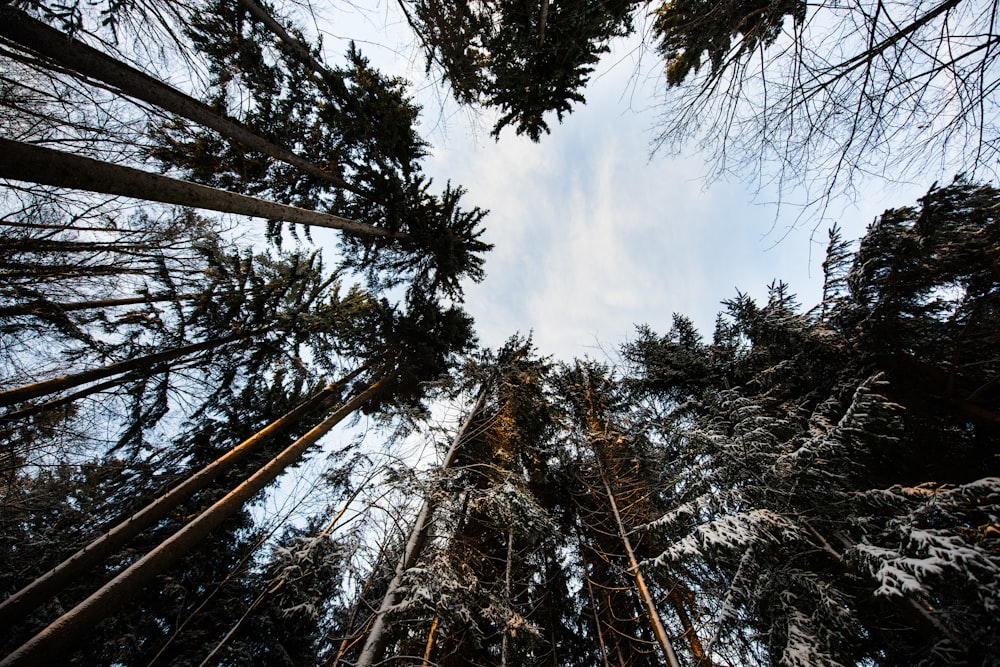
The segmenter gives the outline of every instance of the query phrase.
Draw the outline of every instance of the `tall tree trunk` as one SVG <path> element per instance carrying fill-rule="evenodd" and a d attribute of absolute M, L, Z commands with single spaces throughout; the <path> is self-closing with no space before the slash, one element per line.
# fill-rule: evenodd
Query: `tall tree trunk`
<path fill-rule="evenodd" d="M 141 373 L 133 372 L 113 378 L 104 382 L 91 385 L 81 390 L 41 403 L 4 413 L 0 418 L 1 423 L 10 423 L 20 420 L 67 405 L 87 396 L 128 383 L 141 377 Z M 165 364 L 154 368 L 149 371 L 150 376 L 155 375 L 168 371 L 169 365 Z"/>
<path fill-rule="evenodd" d="M 428 497 L 423 502 L 409 535 L 404 549 L 375 616 L 358 659 L 353 667 L 370 667 L 382 661 L 387 641 L 386 630 L 386 616 L 399 602 L 399 588 L 406 570 L 414 566 L 423 548 L 430 525 L 430 520 L 434 510 L 434 504 Z M 452 463 L 460 446 L 465 439 L 474 420 L 484 405 L 488 387 L 483 387 L 473 408 L 454 439 L 441 465 L 441 470 L 448 470 Z"/>
<path fill-rule="evenodd" d="M 61 312 L 66 312 L 107 308 L 123 306 L 170 302 L 179 302 L 185 300 L 192 300 L 204 295 L 199 293 L 165 296 L 142 296 L 70 302 L 51 302 L 43 300 L 38 300 L 28 303 L 0 307 L 0 317 L 41 314 L 52 311 Z"/>
<path fill-rule="evenodd" d="M 322 75 L 326 72 L 326 68 L 314 58 L 308 47 L 292 36 L 261 6 L 253 0 L 238 0 L 251 16 L 265 27 L 280 40 L 286 44 L 300 59 L 314 69 L 318 74 Z"/>
<path fill-rule="evenodd" d="M 158 107 L 211 129 L 256 151 L 263 153 L 295 167 L 308 174 L 325 180 L 333 185 L 367 197 L 367 193 L 353 186 L 335 174 L 254 133 L 234 120 L 217 112 L 207 105 L 148 75 L 45 24 L 14 8 L 1 8 L 0 13 L 0 35 L 25 48 L 65 67 L 114 87 L 127 95 Z"/>
<path fill-rule="evenodd" d="M 608 658 L 608 649 L 603 634 L 602 625 L 599 610 L 599 603 L 593 589 L 593 583 L 587 568 L 587 562 L 583 558 L 583 575 L 587 588 L 592 608 L 596 634 L 603 667 L 611 667 Z M 581 557 L 582 559 L 583 551 L 582 539 L 579 546 Z"/>
<path fill-rule="evenodd" d="M 640 569 L 629 538 L 619 512 L 616 499 L 602 466 L 600 471 L 601 477 L 612 511 L 613 517 L 619 533 L 619 537 L 625 550 L 630 566 L 629 574 L 633 577 L 639 595 L 646 609 L 653 633 L 660 647 L 669 667 L 681 667 L 659 615 Z"/>
<path fill-rule="evenodd" d="M 513 526 L 508 528 L 504 583 L 505 601 L 509 608 L 513 608 L 512 599 L 512 572 L 513 550 Z M 510 663 L 510 658 L 509 654 L 510 646 L 510 634 L 511 628 L 509 622 L 502 628 L 501 643 L 501 667 L 508 667 Z"/>
<path fill-rule="evenodd" d="M 435 614 L 430 628 L 425 646 L 421 667 L 431 667 L 431 662 L 430 660 L 433 650 L 436 632 L 438 628 L 440 620 L 440 614 Z"/>
<path fill-rule="evenodd" d="M 252 337 L 268 331 L 270 326 L 245 332 L 241 332 L 140 357 L 77 373 L 19 387 L 0 392 L 0 407 L 11 405 L 130 371 L 149 368 L 199 352 L 209 350 L 231 342 Z"/>
<path fill-rule="evenodd" d="M 74 641 L 141 591 L 143 587 L 177 560 L 186 554 L 228 518 L 240 510 L 248 500 L 272 481 L 334 426 L 384 390 L 392 379 L 391 375 L 376 381 L 292 444 L 245 481 L 178 531 L 71 610 L 56 620 L 0 662 L 0 667 L 24 667 L 50 663 Z"/>
<path fill-rule="evenodd" d="M 690 590 L 678 581 L 672 583 L 668 597 L 684 630 L 682 637 L 686 637 L 697 667 L 712 667 L 711 659 L 707 654 L 688 611 L 689 604 L 693 604 L 693 598 Z M 682 592 L 687 594 L 682 596 Z"/>
<path fill-rule="evenodd" d="M 410 236 L 333 215 L 290 206 L 143 171 L 52 149 L 0 138 L 0 177 L 58 187 L 70 188 L 242 215 L 335 229 L 360 237 L 383 237 L 399 240 L 408 240 Z"/>
<path fill-rule="evenodd" d="M 326 387 L 290 411 L 230 450 L 157 498 L 142 509 L 116 525 L 50 570 L 0 603 L 0 626 L 14 623 L 64 587 L 82 572 L 112 555 L 139 533 L 166 517 L 182 502 L 199 490 L 204 488 L 224 472 L 282 432 L 298 423 L 302 416 L 335 396 L 338 388 L 358 375 L 364 368 L 360 368 L 337 383 Z"/>

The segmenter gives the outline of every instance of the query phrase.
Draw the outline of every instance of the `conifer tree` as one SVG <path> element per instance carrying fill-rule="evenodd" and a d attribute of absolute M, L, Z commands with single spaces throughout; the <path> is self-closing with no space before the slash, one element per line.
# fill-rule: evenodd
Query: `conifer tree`
<path fill-rule="evenodd" d="M 870 660 L 888 664 L 978 664 L 996 655 L 989 611 L 999 570 L 996 550 L 984 531 L 993 506 L 995 434 L 992 357 L 996 342 L 988 306 L 997 294 L 995 189 L 960 181 L 925 195 L 918 207 L 889 210 L 871 226 L 849 264 L 835 237 L 827 264 L 828 304 L 803 314 L 783 284 L 775 283 L 765 307 L 742 295 L 730 301 L 711 347 L 689 338 L 680 327 L 660 340 L 647 331 L 625 351 L 635 368 L 633 387 L 655 403 L 664 443 L 674 454 L 673 508 L 649 524 L 649 531 L 666 531 L 675 538 L 654 562 L 672 572 L 687 574 L 690 589 L 713 592 L 711 653 L 725 660 L 793 664 L 854 664 Z"/>

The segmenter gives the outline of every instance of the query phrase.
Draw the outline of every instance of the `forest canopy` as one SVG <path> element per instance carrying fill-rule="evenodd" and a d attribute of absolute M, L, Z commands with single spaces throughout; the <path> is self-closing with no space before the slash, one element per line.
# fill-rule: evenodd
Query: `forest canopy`
<path fill-rule="evenodd" d="M 762 145 L 789 169 L 806 157 L 828 189 L 865 172 L 881 150 L 912 140 L 925 157 L 902 157 L 904 171 L 926 159 L 957 159 L 969 173 L 882 212 L 856 241 L 829 230 L 820 301 L 803 307 L 789 284 L 775 279 L 763 300 L 739 290 L 724 302 L 710 337 L 679 313 L 665 332 L 643 324 L 608 358 L 552 358 L 522 331 L 494 349 L 480 344 L 464 291 L 488 275 L 487 215 L 458 183 L 436 184 L 425 171 L 431 145 L 418 131 L 421 112 L 408 80 L 381 72 L 354 42 L 334 61 L 288 7 L 247 0 L 82 3 L 17 0 L 0 4 L 0 606 L 0 665 L 602 665 L 641 666 L 1000 665 L 1000 189 L 983 179 L 993 158 L 993 27 L 962 32 L 997 10 L 975 0 L 842 6 L 783 2 L 400 2 L 428 60 L 463 102 L 497 108 L 499 123 L 537 140 L 579 103 L 598 58 L 648 16 L 669 88 L 680 91 L 680 132 L 696 117 L 708 126 L 713 151 Z M 839 56 L 818 69 L 815 38 L 849 33 L 862 41 L 838 41 Z M 934 130 L 918 141 L 898 128 L 916 119 Z M 799 78 L 781 79 L 785 57 Z M 827 117 L 830 104 L 849 119 Z"/>

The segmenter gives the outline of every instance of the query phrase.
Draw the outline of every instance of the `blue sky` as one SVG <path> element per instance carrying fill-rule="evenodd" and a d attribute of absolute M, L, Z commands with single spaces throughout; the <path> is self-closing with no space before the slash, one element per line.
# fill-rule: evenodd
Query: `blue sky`
<path fill-rule="evenodd" d="M 741 290 L 762 299 L 771 280 L 784 279 L 807 307 L 819 300 L 827 227 L 836 219 L 847 237 L 856 237 L 886 207 L 911 204 L 931 183 L 893 187 L 889 194 L 876 185 L 863 192 L 859 202 L 835 201 L 823 223 L 811 219 L 793 226 L 798 209 L 766 203 L 773 193 L 759 193 L 737 180 L 706 182 L 706 159 L 692 150 L 687 156 L 650 155 L 650 141 L 655 135 L 660 66 L 654 53 L 643 52 L 639 39 L 618 43 L 601 63 L 586 92 L 587 101 L 559 124 L 551 120 L 552 133 L 537 144 L 506 130 L 497 142 L 488 134 L 493 122 L 487 115 L 455 106 L 435 83 L 424 78 L 423 63 L 407 27 L 400 21 L 395 3 L 377 3 L 374 9 L 340 8 L 321 18 L 328 55 L 334 61 L 345 48 L 340 38 L 351 37 L 380 69 L 414 80 L 414 96 L 424 107 L 422 132 L 433 147 L 425 169 L 443 187 L 447 179 L 468 189 L 467 203 L 488 209 L 486 240 L 496 245 L 487 260 L 485 281 L 467 288 L 466 308 L 475 316 L 482 343 L 495 348 L 512 333 L 532 331 L 540 351 L 563 358 L 586 354 L 602 358 L 630 336 L 636 323 L 647 323 L 660 333 L 668 330 L 674 311 L 690 316 L 708 338 L 721 302 Z"/>

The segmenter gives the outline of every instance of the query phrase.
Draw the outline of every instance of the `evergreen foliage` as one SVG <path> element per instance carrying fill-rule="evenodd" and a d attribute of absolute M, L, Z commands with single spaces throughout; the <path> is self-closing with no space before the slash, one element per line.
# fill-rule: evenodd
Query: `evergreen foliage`
<path fill-rule="evenodd" d="M 528 3 L 505 0 L 500 2 L 417 0 L 407 0 L 403 5 L 411 24 L 424 46 L 428 68 L 438 64 L 457 99 L 465 103 L 479 103 L 499 110 L 500 116 L 492 131 L 496 137 L 507 125 L 537 141 L 551 129 L 544 115 L 554 111 L 559 121 L 578 103 L 585 102 L 583 90 L 601 55 L 607 52 L 609 40 L 632 33 L 631 13 L 636 3 L 629 0 L 552 2 Z"/>
<path fill-rule="evenodd" d="M 26 664 L 69 615 L 85 630 L 57 651 L 63 664 L 112 665 L 670 665 L 990 665 L 1000 663 L 1000 221 L 1000 190 L 960 178 L 878 218 L 855 247 L 831 229 L 822 303 L 804 311 L 785 282 L 772 282 L 765 304 L 739 292 L 725 303 L 710 343 L 680 314 L 665 335 L 640 326 L 618 369 L 587 358 L 559 363 L 538 354 L 529 338 L 516 335 L 496 352 L 477 350 L 474 323 L 460 307 L 464 280 L 483 278 L 482 210 L 464 208 L 458 185 L 435 193 L 419 165 L 427 147 L 414 130 L 418 112 L 403 81 L 381 75 L 352 45 L 342 66 L 327 67 L 301 32 L 257 3 L 208 0 L 191 12 L 174 4 L 7 2 L 85 39 L 94 13 L 117 35 L 153 15 L 209 73 L 207 104 L 223 118 L 319 167 L 318 175 L 184 116 L 157 116 L 141 153 L 198 182 L 340 215 L 389 233 L 383 237 L 345 234 L 332 270 L 314 251 L 250 248 L 213 220 L 187 210 L 146 207 L 128 212 L 114 202 L 27 187 L 4 199 L 0 227 L 0 445 L 0 647 L 4 665 Z M 632 2 L 413 2 L 410 18 L 459 97 L 501 108 L 501 121 L 536 140 L 547 128 L 545 112 L 568 113 L 609 39 L 631 31 Z M 807 20 L 801 3 L 673 2 L 655 11 L 670 83 L 681 85 L 707 64 L 713 78 Z M 344 416 L 379 426 L 330 453 L 330 467 L 312 480 L 308 510 L 273 513 L 253 500 L 286 494 L 269 485 Z M 160 514 L 20 612 L 7 603 L 154 506 Z M 5 38 L 2 52 L 50 83 L 83 79 Z M 114 594 L 115 583 L 176 543 L 182 545 L 145 571 L 141 595 Z M 50 119 L 18 138 L 46 143 L 60 118 L 42 101 L 31 112 Z M 72 129 L 103 152 L 120 140 L 83 121 Z M 416 440 L 438 455 L 431 467 L 395 455 Z M 459 407 L 463 426 L 434 430 L 433 420 L 445 404 Z M 31 100 L 0 97 L 12 109 Z"/>

